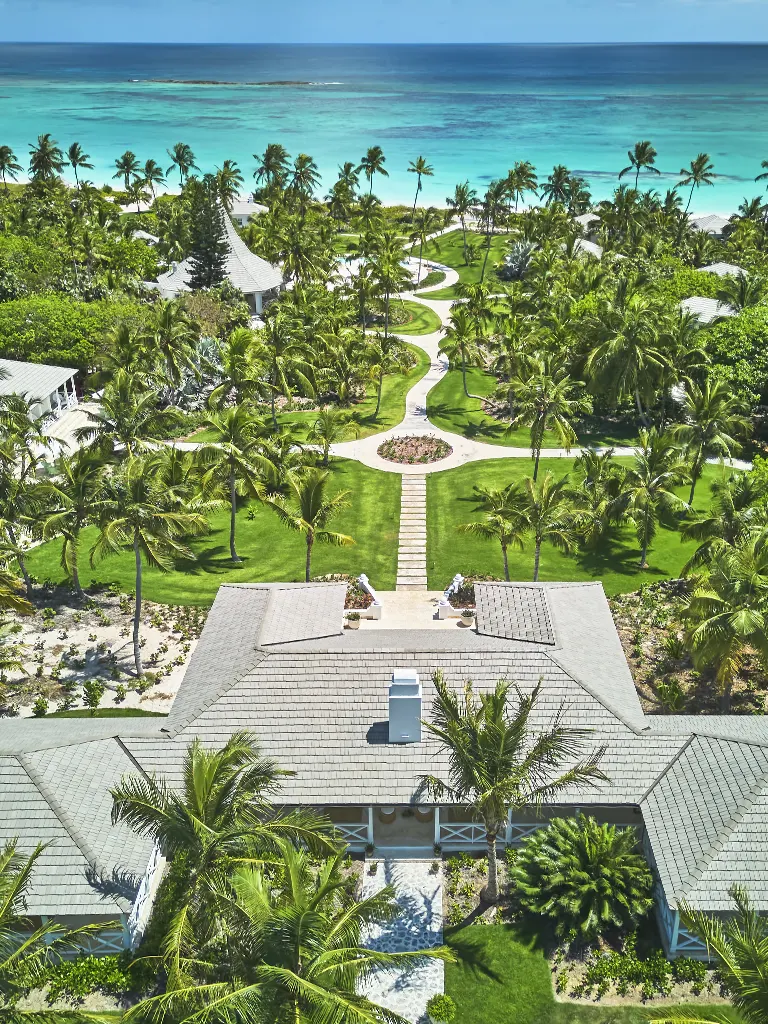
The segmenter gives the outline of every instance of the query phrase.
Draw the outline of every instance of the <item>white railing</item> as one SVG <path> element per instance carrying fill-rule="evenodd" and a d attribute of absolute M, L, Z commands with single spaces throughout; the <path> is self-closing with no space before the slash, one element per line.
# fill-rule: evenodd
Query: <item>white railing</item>
<path fill-rule="evenodd" d="M 155 844 L 129 916 L 127 924 L 128 937 L 131 949 L 135 949 L 141 940 L 149 920 L 156 890 L 159 883 L 165 861 L 161 854 L 159 846 Z"/>
<path fill-rule="evenodd" d="M 691 934 L 680 924 L 674 955 L 682 955 L 700 959 L 711 959 L 707 951 L 706 944 L 696 936 Z"/>
<path fill-rule="evenodd" d="M 368 828 L 366 824 L 338 824 L 334 823 L 334 827 L 341 837 L 349 843 L 361 843 L 366 845 L 368 841 Z"/>
<path fill-rule="evenodd" d="M 373 603 L 369 608 L 361 610 L 361 616 L 369 618 L 377 619 L 381 618 L 382 605 L 374 588 L 370 583 L 366 574 L 362 573 L 358 578 L 359 585 L 373 598 Z"/>
<path fill-rule="evenodd" d="M 543 822 L 531 824 L 508 824 L 506 832 L 506 843 L 511 845 L 523 842 L 527 838 L 539 829 L 546 826 L 549 822 L 541 821 Z"/>
<path fill-rule="evenodd" d="M 483 825 L 478 823 L 455 823 L 445 824 L 441 822 L 440 827 L 440 845 L 477 845 L 485 842 L 486 831 Z"/>

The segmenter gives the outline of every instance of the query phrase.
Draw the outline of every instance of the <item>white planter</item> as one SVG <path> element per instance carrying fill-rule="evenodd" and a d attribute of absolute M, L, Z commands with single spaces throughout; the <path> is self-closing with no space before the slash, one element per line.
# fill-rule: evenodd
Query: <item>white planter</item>
<path fill-rule="evenodd" d="M 360 619 L 347 619 L 346 624 L 348 629 L 359 629 L 360 625 Z"/>

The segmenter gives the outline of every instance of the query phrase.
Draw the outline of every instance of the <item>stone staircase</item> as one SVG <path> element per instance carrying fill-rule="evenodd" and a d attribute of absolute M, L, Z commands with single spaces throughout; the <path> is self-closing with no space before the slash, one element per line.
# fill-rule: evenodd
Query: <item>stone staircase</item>
<path fill-rule="evenodd" d="M 426 514 L 426 475 L 403 475 L 402 480 L 399 542 L 396 590 L 427 590 L 426 546 L 427 533 Z"/>

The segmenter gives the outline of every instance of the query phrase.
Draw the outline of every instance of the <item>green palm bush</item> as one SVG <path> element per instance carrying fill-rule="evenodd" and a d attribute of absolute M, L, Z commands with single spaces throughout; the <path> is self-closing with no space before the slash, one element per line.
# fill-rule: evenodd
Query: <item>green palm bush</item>
<path fill-rule="evenodd" d="M 637 837 L 633 829 L 598 823 L 593 817 L 579 816 L 557 819 L 535 833 L 526 841 L 511 871 L 511 877 L 523 907 L 531 912 L 552 918 L 558 936 L 592 940 L 609 929 L 633 926 L 652 906 L 652 875 L 637 845 Z"/>

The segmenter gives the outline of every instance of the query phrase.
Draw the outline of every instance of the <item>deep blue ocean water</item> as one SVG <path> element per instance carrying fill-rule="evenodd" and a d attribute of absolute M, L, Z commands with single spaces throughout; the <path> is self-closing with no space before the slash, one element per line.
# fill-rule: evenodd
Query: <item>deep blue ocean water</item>
<path fill-rule="evenodd" d="M 480 190 L 521 158 L 533 161 L 542 177 L 558 162 L 587 177 L 597 199 L 608 195 L 615 186 L 628 149 L 638 139 L 649 138 L 656 146 L 663 175 L 652 182 L 661 190 L 673 185 L 680 168 L 702 151 L 710 153 L 719 179 L 694 197 L 693 210 L 732 212 L 741 200 L 761 191 L 753 180 L 768 152 L 768 45 L 510 45 L 424 46 L 300 45 L 196 46 L 0 44 L 0 144 L 10 144 L 25 163 L 29 144 L 39 133 L 50 131 L 63 147 L 78 140 L 91 155 L 96 168 L 88 176 L 98 183 L 112 178 L 114 159 L 127 148 L 167 165 L 165 150 L 178 140 L 190 143 L 204 171 L 229 158 L 237 160 L 250 180 L 256 154 L 270 142 L 281 142 L 292 153 L 311 153 L 329 184 L 342 161 L 357 161 L 369 145 L 380 144 L 386 154 L 389 179 L 376 179 L 375 190 L 385 201 L 412 199 L 414 176 L 405 172 L 409 161 L 421 154 L 435 167 L 434 177 L 425 181 L 424 198 L 441 203 L 457 182 L 466 178 Z M 244 84 L 222 85 L 162 84 L 152 79 L 202 79 Z M 302 81 L 308 85 L 254 86 L 247 82 Z"/>

